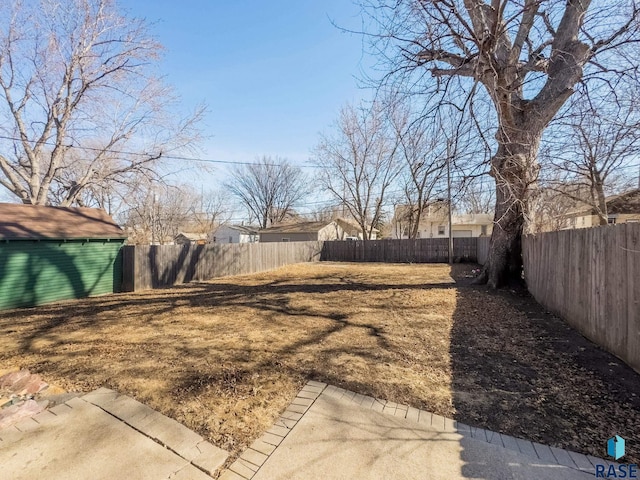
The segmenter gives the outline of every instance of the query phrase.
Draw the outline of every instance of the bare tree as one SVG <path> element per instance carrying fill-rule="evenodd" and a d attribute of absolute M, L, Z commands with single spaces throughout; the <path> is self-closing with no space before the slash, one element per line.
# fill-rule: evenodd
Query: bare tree
<path fill-rule="evenodd" d="M 383 84 L 399 82 L 437 103 L 444 100 L 456 102 L 459 97 L 471 110 L 486 97 L 492 105 L 496 123 L 495 152 L 491 160 L 491 172 L 496 184 L 495 222 L 488 259 L 478 280 L 497 288 L 509 278 L 520 278 L 522 269 L 521 238 L 528 209 L 530 189 L 536 182 L 538 170 L 537 155 L 543 131 L 572 94 L 576 84 L 589 76 L 604 77 L 614 62 L 628 61 L 635 69 L 633 55 L 615 54 L 639 39 L 638 5 L 636 1 L 529 0 L 362 0 L 362 4 L 372 26 L 372 47 L 389 73 L 383 80 Z"/>
<path fill-rule="evenodd" d="M 126 208 L 116 217 L 124 225 L 129 234 L 129 242 L 139 244 L 161 244 L 170 243 L 189 219 L 191 210 L 196 199 L 189 188 L 183 185 L 177 186 L 148 181 L 144 181 L 126 198 Z"/>
<path fill-rule="evenodd" d="M 314 160 L 321 168 L 319 174 L 319 183 L 335 197 L 346 209 L 362 230 L 364 240 L 369 239 L 376 224 L 380 221 L 390 187 L 399 175 L 401 167 L 398 157 L 399 138 L 392 131 L 387 110 L 378 102 L 370 106 L 357 108 L 349 105 L 342 109 L 332 135 L 323 135 L 315 150 Z"/>
<path fill-rule="evenodd" d="M 205 192 L 196 197 L 190 209 L 190 213 L 193 218 L 190 222 L 193 226 L 192 230 L 201 233 L 212 234 L 222 224 L 228 223 L 234 212 L 226 195 L 221 191 L 210 190 Z"/>
<path fill-rule="evenodd" d="M 252 220 L 256 219 L 262 229 L 279 223 L 293 213 L 293 208 L 309 194 L 309 181 L 300 169 L 292 165 L 284 158 L 264 156 L 253 164 L 239 166 L 231 172 L 231 179 L 224 185 L 241 203 L 247 210 Z"/>
<path fill-rule="evenodd" d="M 308 220 L 314 221 L 318 221 L 331 222 L 331 221 L 344 216 L 343 206 L 338 204 L 328 205 L 318 207 L 313 210 L 305 216 Z"/>
<path fill-rule="evenodd" d="M 461 191 L 458 195 L 457 208 L 460 212 L 470 214 L 493 214 L 495 203 L 495 187 L 484 180 L 488 179 L 481 177 L 475 178 L 467 182 L 463 187 Z"/>
<path fill-rule="evenodd" d="M 401 203 L 394 213 L 394 224 L 397 230 L 399 228 L 403 231 L 396 234 L 404 234 L 413 239 L 417 238 L 423 213 L 432 200 L 437 185 L 446 174 L 447 150 L 445 145 L 443 149 L 442 138 L 436 123 L 421 116 L 412 115 L 408 106 L 403 105 L 394 107 L 390 115 L 393 132 L 399 144 L 398 153 L 399 161 L 402 165 L 399 181 L 403 193 Z"/>
<path fill-rule="evenodd" d="M 588 205 L 588 193 L 578 186 L 557 183 L 554 187 L 540 187 L 531 195 L 529 220 L 527 224 L 527 233 L 537 233 L 560 230 L 569 227 L 569 219 L 571 214 L 585 209 Z M 563 189 L 571 193 L 569 194 L 564 193 Z"/>
<path fill-rule="evenodd" d="M 148 34 L 144 21 L 123 16 L 118 11 L 114 0 L 40 0 L 25 2 L 17 1 L 3 2 L 0 6 L 0 136 L 0 184 L 25 203 L 42 204 L 53 202 L 63 205 L 79 204 L 87 188 L 105 189 L 107 184 L 125 181 L 133 174 L 153 174 L 155 165 L 161 156 L 191 143 L 197 135 L 194 126 L 202 111 L 177 122 L 167 113 L 175 100 L 170 91 L 159 79 L 153 70 L 162 47 Z"/>
<path fill-rule="evenodd" d="M 232 212 L 226 199 L 222 193 L 215 191 L 195 193 L 191 185 L 162 183 L 146 180 L 138 184 L 126 197 L 122 199 L 123 207 L 116 217 L 126 228 L 129 234 L 129 241 L 138 244 L 162 244 L 172 242 L 177 234 L 181 232 L 197 233 L 210 235 L 223 223 L 228 221 Z"/>
<path fill-rule="evenodd" d="M 630 185 L 628 181 L 630 171 L 625 175 L 624 168 L 629 166 L 640 155 L 640 113 L 638 93 L 633 91 L 624 96 L 623 89 L 618 89 L 616 96 L 609 94 L 602 98 L 594 99 L 592 94 L 583 96 L 575 100 L 568 113 L 554 126 L 553 133 L 547 141 L 541 155 L 547 165 L 555 174 L 553 179 L 546 179 L 546 185 L 558 193 L 593 210 L 598 217 L 600 225 L 607 225 L 608 221 L 606 198 L 607 194 L 623 190 Z"/>

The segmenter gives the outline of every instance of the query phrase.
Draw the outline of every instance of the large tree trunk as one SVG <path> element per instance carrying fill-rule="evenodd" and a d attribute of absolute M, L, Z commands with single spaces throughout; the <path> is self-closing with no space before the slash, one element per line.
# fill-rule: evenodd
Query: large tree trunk
<path fill-rule="evenodd" d="M 599 225 L 608 225 L 608 214 L 606 202 L 606 198 L 604 192 L 604 186 L 602 181 L 597 178 L 593 188 L 594 190 L 592 194 L 593 199 L 593 203 L 596 207 L 596 211 L 599 221 Z"/>
<path fill-rule="evenodd" d="M 531 186 L 535 183 L 538 169 L 537 156 L 541 133 L 510 130 L 509 134 L 505 133 L 505 129 L 501 129 L 501 133 L 497 134 L 499 147 L 491 162 L 491 172 L 496 184 L 496 207 L 488 257 L 481 274 L 475 283 L 486 283 L 493 288 L 514 282 L 522 282 L 522 237 L 525 220 L 528 216 L 528 203 Z"/>
<path fill-rule="evenodd" d="M 506 186 L 496 185 L 496 210 L 494 220 L 494 226 L 490 242 L 489 254 L 482 273 L 478 280 L 482 283 L 486 283 L 493 288 L 509 283 L 520 280 L 522 271 L 521 242 L 524 219 L 521 205 L 517 202 L 513 202 Z"/>

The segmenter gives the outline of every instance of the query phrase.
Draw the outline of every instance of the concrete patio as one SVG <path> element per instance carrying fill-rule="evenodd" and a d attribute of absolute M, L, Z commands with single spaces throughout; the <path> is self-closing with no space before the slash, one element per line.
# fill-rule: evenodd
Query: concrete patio
<path fill-rule="evenodd" d="M 222 480 L 382 478 L 479 479 L 584 479 L 593 477 L 596 465 L 611 465 L 608 461 L 469 426 L 422 410 L 362 395 L 310 380 L 272 427 L 257 440 L 226 470 L 220 472 L 228 454 L 177 422 L 128 397 L 104 388 L 66 402 L 0 431 L 0 460 L 3 475 L 14 480 L 38 478 L 57 479 L 108 479 L 119 478 L 165 480 L 204 480 L 218 477 Z"/>
<path fill-rule="evenodd" d="M 15 480 L 42 478 L 53 480 L 92 479 L 110 480 L 119 478 L 159 480 L 208 480 L 226 460 L 228 454 L 177 422 L 128 397 L 107 389 L 101 389 L 81 397 L 73 399 L 0 431 L 0 462 L 3 478 Z"/>
<path fill-rule="evenodd" d="M 317 382 L 309 382 L 272 428 L 253 444 L 220 478 L 224 480 L 383 478 L 432 479 L 472 478 L 481 479 L 582 479 L 593 478 L 596 464 L 610 465 L 607 461 L 465 425 L 428 412 L 359 394 Z"/>

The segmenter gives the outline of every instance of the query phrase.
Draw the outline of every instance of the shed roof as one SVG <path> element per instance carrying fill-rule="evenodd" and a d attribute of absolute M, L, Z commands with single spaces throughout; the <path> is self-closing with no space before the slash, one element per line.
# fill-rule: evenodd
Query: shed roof
<path fill-rule="evenodd" d="M 0 203 L 0 240 L 56 239 L 123 239 L 128 236 L 107 213 L 101 209 L 89 208 L 54 207 L 18 204 Z"/>

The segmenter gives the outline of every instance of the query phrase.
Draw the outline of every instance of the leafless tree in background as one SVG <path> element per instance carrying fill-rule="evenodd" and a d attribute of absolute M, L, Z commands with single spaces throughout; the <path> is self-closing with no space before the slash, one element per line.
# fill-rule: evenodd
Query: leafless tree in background
<path fill-rule="evenodd" d="M 495 190 L 492 185 L 488 185 L 486 176 L 469 180 L 458 196 L 456 209 L 462 213 L 471 214 L 493 214 L 495 205 Z"/>
<path fill-rule="evenodd" d="M 568 227 L 570 215 L 584 209 L 588 201 L 588 192 L 581 188 L 570 184 L 566 184 L 556 183 L 554 187 L 540 187 L 532 194 L 529 218 L 527 225 L 527 233 L 537 233 L 560 230 Z M 571 193 L 568 195 L 563 192 L 563 188 Z"/>
<path fill-rule="evenodd" d="M 328 223 L 336 219 L 344 216 L 343 206 L 339 204 L 321 206 L 315 209 L 305 216 L 308 220 L 313 221 L 322 221 Z"/>
<path fill-rule="evenodd" d="M 382 85 L 401 84 L 406 89 L 431 98 L 434 103 L 470 97 L 469 110 L 485 98 L 492 104 L 495 123 L 495 153 L 491 161 L 491 172 L 496 184 L 495 222 L 488 259 L 478 280 L 496 288 L 511 278 L 520 279 L 522 270 L 521 242 L 531 188 L 537 181 L 538 170 L 537 153 L 544 130 L 572 94 L 578 82 L 619 73 L 625 75 L 628 69 L 613 70 L 626 62 L 631 70 L 637 69 L 637 56 L 627 50 L 639 40 L 638 4 L 634 1 L 545 0 L 378 0 L 362 0 L 363 11 L 370 26 L 371 47 L 388 73 L 382 81 Z M 476 123 L 485 120 L 475 117 Z"/>
<path fill-rule="evenodd" d="M 309 193 L 309 181 L 300 169 L 292 165 L 284 158 L 264 156 L 253 164 L 239 166 L 231 172 L 231 178 L 224 186 L 236 197 L 247 210 L 250 216 L 258 222 L 261 229 L 279 223 L 293 213 L 294 207 L 302 201 Z"/>
<path fill-rule="evenodd" d="M 231 214 L 231 210 L 225 196 L 220 192 L 213 191 L 198 193 L 194 192 L 191 186 L 182 184 L 174 185 L 147 180 L 141 183 L 123 200 L 123 209 L 116 217 L 127 229 L 130 243 L 143 244 L 160 244 L 171 243 L 179 232 L 184 232 L 205 234 L 210 235 L 223 223 L 227 222 Z"/>
<path fill-rule="evenodd" d="M 170 185 L 147 181 L 141 184 L 133 191 L 127 199 L 127 205 L 125 210 L 117 216 L 120 223 L 124 225 L 129 235 L 129 242 L 136 244 L 163 244 L 172 242 L 181 229 L 189 215 L 192 205 L 195 200 L 188 189 Z"/>
<path fill-rule="evenodd" d="M 179 121 L 167 111 L 176 104 L 172 94 L 153 71 L 162 47 L 149 35 L 144 21 L 123 16 L 118 11 L 114 0 L 36 0 L 28 2 L 10 1 L 0 4 L 0 151 L 0 185 L 15 195 L 24 203 L 43 204 L 54 202 L 60 205 L 82 204 L 88 189 L 107 191 L 111 186 L 142 176 L 154 176 L 157 161 L 165 154 L 189 145 L 197 136 L 196 125 L 202 110 Z"/>
<path fill-rule="evenodd" d="M 443 143 L 437 124 L 429 119 L 413 114 L 408 106 L 400 104 L 393 107 L 390 117 L 392 132 L 396 137 L 399 144 L 398 151 L 398 156 L 401 167 L 399 181 L 402 192 L 401 202 L 394 213 L 394 224 L 403 231 L 396 233 L 412 239 L 417 238 L 423 213 L 433 198 L 434 193 L 442 193 L 435 191 L 437 185 L 446 175 L 446 142 Z"/>
<path fill-rule="evenodd" d="M 228 195 L 221 191 L 216 191 L 212 190 L 210 191 L 202 192 L 196 199 L 190 210 L 190 214 L 192 217 L 190 231 L 201 233 L 213 234 L 218 227 L 229 222 L 234 212 L 234 210 L 229 201 Z"/>
<path fill-rule="evenodd" d="M 348 210 L 349 214 L 358 224 L 362 230 L 364 240 L 369 239 L 376 224 L 380 222 L 388 192 L 401 171 L 401 165 L 398 159 L 399 138 L 394 134 L 388 111 L 379 102 L 371 105 L 356 107 L 349 105 L 343 108 L 331 134 L 323 134 L 314 154 L 314 162 L 321 167 L 318 178 L 320 185 L 331 193 Z"/>
<path fill-rule="evenodd" d="M 615 96 L 610 93 L 601 98 L 592 98 L 596 95 L 587 92 L 573 101 L 568 113 L 554 125 L 553 134 L 541 151 L 543 166 L 553 171 L 555 178 L 545 180 L 548 187 L 569 199 L 593 210 L 599 218 L 600 225 L 607 225 L 608 221 L 606 198 L 608 194 L 617 193 L 637 184 L 638 158 L 640 154 L 640 96 L 637 90 L 628 91 L 622 88 L 618 88 Z M 626 170 L 631 166 L 634 171 Z"/>

